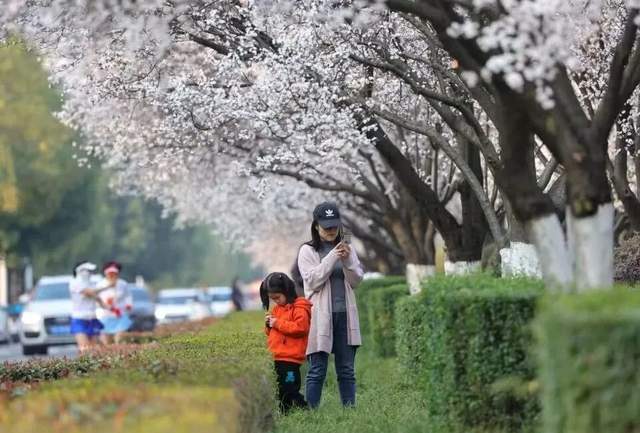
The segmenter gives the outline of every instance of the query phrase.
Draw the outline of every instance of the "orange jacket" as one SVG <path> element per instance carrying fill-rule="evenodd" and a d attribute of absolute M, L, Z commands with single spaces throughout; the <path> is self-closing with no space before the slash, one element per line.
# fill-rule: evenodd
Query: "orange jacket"
<path fill-rule="evenodd" d="M 283 306 L 276 305 L 273 309 L 271 313 L 277 320 L 272 328 L 264 328 L 268 338 L 268 347 L 276 361 L 286 361 L 300 364 L 304 363 L 310 326 L 311 308 L 311 303 L 306 299 L 302 297 L 297 297 L 293 304 L 287 304 Z"/>

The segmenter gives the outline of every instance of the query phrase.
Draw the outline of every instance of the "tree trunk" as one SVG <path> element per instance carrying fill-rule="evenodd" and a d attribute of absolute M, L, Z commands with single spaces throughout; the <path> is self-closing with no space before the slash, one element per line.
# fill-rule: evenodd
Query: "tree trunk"
<path fill-rule="evenodd" d="M 540 268 L 547 287 L 561 290 L 569 288 L 572 284 L 573 280 L 571 261 L 568 252 L 564 234 L 560 222 L 555 213 L 551 213 L 544 216 L 533 218 L 525 224 L 530 238 L 536 247 L 540 263 Z"/>
<path fill-rule="evenodd" d="M 517 101 L 506 98 L 498 123 L 504 168 L 500 172 L 497 180 L 511 205 L 516 219 L 523 222 L 529 239 L 536 247 L 540 261 L 540 267 L 547 286 L 553 289 L 562 289 L 570 286 L 573 281 L 569 257 L 562 228 L 553 204 L 549 197 L 544 194 L 537 184 L 534 150 L 535 143 L 530 123 L 525 112 L 515 108 Z"/>
<path fill-rule="evenodd" d="M 623 137 L 618 137 L 616 141 L 616 152 L 611 173 L 613 180 L 613 186 L 619 199 L 622 203 L 628 218 L 629 223 L 634 231 L 640 231 L 640 201 L 637 195 L 631 190 L 628 175 L 628 155 Z"/>
<path fill-rule="evenodd" d="M 518 276 L 542 277 L 542 273 L 538 256 L 535 246 L 531 244 L 522 242 L 515 241 L 510 243 L 509 247 L 500 250 L 501 264 L 501 274 L 503 277 L 520 275 Z"/>
<path fill-rule="evenodd" d="M 445 261 L 445 275 L 463 275 L 478 272 L 481 270 L 481 264 L 480 259 L 476 261 Z"/>
<path fill-rule="evenodd" d="M 459 190 L 462 210 L 462 223 L 460 227 L 449 239 L 445 239 L 450 272 L 466 272 L 471 268 L 475 269 L 481 260 L 484 242 L 489 232 L 487 220 L 477 197 L 466 180 L 460 186 Z M 464 156 L 468 164 L 478 179 L 482 182 L 482 170 L 479 151 L 465 140 L 459 139 L 460 151 Z M 467 264 L 453 265 L 458 262 Z"/>
<path fill-rule="evenodd" d="M 411 295 L 414 295 L 420 292 L 422 288 L 421 284 L 424 279 L 435 274 L 435 265 L 426 265 L 420 264 L 408 263 L 406 266 L 406 274 L 407 282 Z"/>
<path fill-rule="evenodd" d="M 585 290 L 611 287 L 613 283 L 613 227 L 614 211 L 613 204 L 607 203 L 599 206 L 595 214 L 578 218 L 569 212 L 568 221 L 568 229 L 570 233 L 571 249 L 574 255 L 575 271 L 575 282 L 578 290 Z"/>
<path fill-rule="evenodd" d="M 577 290 L 585 290 L 611 287 L 613 283 L 613 219 L 614 215 L 611 197 L 611 188 L 607 175 L 608 156 L 606 151 L 607 143 L 598 143 L 589 135 L 581 136 L 565 123 L 558 126 L 561 160 L 566 170 L 568 205 L 567 219 L 568 235 L 576 286 Z"/>

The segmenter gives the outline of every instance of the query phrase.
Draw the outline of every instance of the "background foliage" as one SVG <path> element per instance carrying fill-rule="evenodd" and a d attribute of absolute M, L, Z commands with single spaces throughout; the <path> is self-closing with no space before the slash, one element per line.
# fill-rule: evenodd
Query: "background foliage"
<path fill-rule="evenodd" d="M 25 257 L 31 259 L 36 275 L 68 273 L 78 259 L 88 259 L 98 263 L 115 258 L 124 264 L 124 277 L 131 279 L 140 274 L 157 287 L 181 285 L 228 284 L 236 275 L 247 280 L 259 275 L 260 271 L 252 268 L 249 257 L 232 251 L 203 226 L 176 229 L 174 217 L 164 217 L 159 205 L 138 198 L 115 196 L 109 189 L 110 174 L 88 161 L 79 166 L 73 143 L 80 138 L 60 123 L 53 114 L 61 105 L 61 95 L 49 85 L 46 75 L 34 53 L 30 53 L 20 41 L 12 40 L 0 47 L 0 253 L 7 255 L 10 266 L 19 266 Z"/>

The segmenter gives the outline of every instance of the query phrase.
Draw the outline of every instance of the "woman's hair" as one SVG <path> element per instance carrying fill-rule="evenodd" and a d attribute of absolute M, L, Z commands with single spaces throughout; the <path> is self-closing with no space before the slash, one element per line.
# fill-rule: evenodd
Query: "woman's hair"
<path fill-rule="evenodd" d="M 304 296 L 304 281 L 301 274 L 298 263 L 297 257 L 293 264 L 290 273 L 293 281 L 295 285 L 295 289 L 298 296 Z"/>
<path fill-rule="evenodd" d="M 281 272 L 275 272 L 268 275 L 261 284 L 260 289 L 260 296 L 264 310 L 268 310 L 269 304 L 269 294 L 279 293 L 284 294 L 288 303 L 293 303 L 297 296 L 294 282 L 285 274 Z"/>
<path fill-rule="evenodd" d="M 83 264 L 88 263 L 88 260 L 82 260 L 80 261 L 75 263 L 72 270 L 72 276 L 75 278 L 77 276 L 77 272 L 76 270 L 79 266 Z"/>
<path fill-rule="evenodd" d="M 122 271 L 122 266 L 119 262 L 115 261 L 107 261 L 102 267 L 102 272 L 104 273 L 105 270 L 110 267 L 115 267 L 119 270 L 117 271 L 120 272 Z"/>
<path fill-rule="evenodd" d="M 311 225 L 310 232 L 311 230 L 311 240 L 305 244 L 307 244 L 314 248 L 314 250 L 319 251 L 323 242 L 320 236 L 318 229 L 318 224 L 317 220 L 314 220 Z M 342 227 L 338 231 L 338 235 L 332 244 L 336 245 L 342 241 L 343 233 Z"/>

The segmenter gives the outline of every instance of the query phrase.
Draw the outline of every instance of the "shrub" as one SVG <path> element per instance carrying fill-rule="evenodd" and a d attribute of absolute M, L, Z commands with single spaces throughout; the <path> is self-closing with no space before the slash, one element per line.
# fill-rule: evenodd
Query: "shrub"
<path fill-rule="evenodd" d="M 123 365 L 141 349 L 149 346 L 131 345 L 119 345 L 106 348 L 98 347 L 90 352 L 73 359 L 63 358 L 34 359 L 27 361 L 15 363 L 6 362 L 0 365 L 0 384 L 4 384 L 5 389 L 14 388 L 8 386 L 9 383 L 18 384 L 28 384 L 45 381 L 56 380 L 76 376 L 80 376 Z"/>
<path fill-rule="evenodd" d="M 635 234 L 630 237 L 621 241 L 619 246 L 615 248 L 614 263 L 615 277 L 616 281 L 627 283 L 635 283 L 640 282 L 640 234 Z"/>
<path fill-rule="evenodd" d="M 368 309 L 369 317 L 368 322 L 370 325 L 374 352 L 380 356 L 387 357 L 395 355 L 395 323 L 394 319 L 395 307 L 396 302 L 409 295 L 409 290 L 407 284 L 401 284 L 375 290 L 369 295 L 368 304 Z"/>
<path fill-rule="evenodd" d="M 403 276 L 388 276 L 381 278 L 375 278 L 362 281 L 355 291 L 358 308 L 360 323 L 360 328 L 363 338 L 371 334 L 371 326 L 369 322 L 369 304 L 370 296 L 375 290 L 400 284 L 406 284 L 406 278 Z"/>
<path fill-rule="evenodd" d="M 0 399 L 0 418 L 4 432 L 12 433 L 38 431 L 47 431 L 57 415 L 61 413 L 59 432 L 91 431 L 95 433 L 116 431 L 153 432 L 159 431 L 228 432 L 254 433 L 268 431 L 272 428 L 275 408 L 275 381 L 272 361 L 265 344 L 262 313 L 237 313 L 199 332 L 165 337 L 107 370 L 94 371 L 91 375 L 44 383 L 27 398 Z"/>
<path fill-rule="evenodd" d="M 410 339 L 414 341 L 410 349 L 419 353 L 407 353 L 407 349 L 397 347 L 405 370 L 411 369 L 413 364 L 426 392 L 427 403 L 434 425 L 447 425 L 450 432 L 495 429 L 506 431 L 521 431 L 531 428 L 538 412 L 537 397 L 525 391 L 534 376 L 533 366 L 528 351 L 532 340 L 529 325 L 534 315 L 536 302 L 543 289 L 542 281 L 518 278 L 502 279 L 480 274 L 467 276 L 437 276 L 426 281 L 423 291 L 415 300 L 404 301 L 398 306 L 397 319 L 402 322 L 401 314 L 406 314 L 409 324 L 398 326 L 398 346 Z"/>
<path fill-rule="evenodd" d="M 640 431 L 640 325 L 640 292 L 626 288 L 618 288 L 612 291 L 601 291 L 588 293 L 547 297 L 542 303 L 539 316 L 535 322 L 542 398 L 544 431 L 558 433 L 626 433 Z"/>
<path fill-rule="evenodd" d="M 426 304 L 428 298 L 420 296 L 409 296 L 398 300 L 396 304 L 394 317 L 395 323 L 394 327 L 397 358 L 402 377 L 412 384 L 416 385 L 424 381 L 425 361 L 424 356 L 427 352 L 427 334 L 425 317 L 427 313 L 427 308 Z"/>

